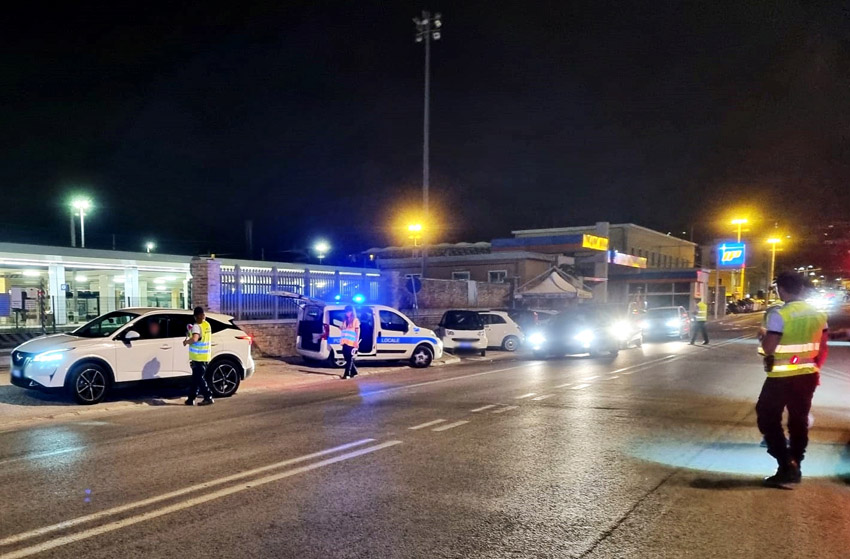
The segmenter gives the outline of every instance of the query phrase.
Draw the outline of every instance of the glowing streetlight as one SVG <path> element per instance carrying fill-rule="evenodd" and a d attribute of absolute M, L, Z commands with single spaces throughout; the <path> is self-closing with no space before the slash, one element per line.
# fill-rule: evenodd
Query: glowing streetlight
<path fill-rule="evenodd" d="M 314 250 L 317 254 L 318 259 L 320 264 L 321 264 L 326 255 L 331 249 L 330 244 L 323 240 L 321 240 L 316 242 L 314 246 Z"/>
<path fill-rule="evenodd" d="M 145 243 L 146 253 L 151 253 L 154 249 L 155 251 L 156 246 L 154 242 L 149 241 Z"/>
<path fill-rule="evenodd" d="M 85 212 L 92 207 L 91 201 L 87 198 L 76 198 L 71 203 L 72 208 L 78 212 L 79 212 L 81 231 L 81 247 L 85 249 L 85 235 L 84 222 Z"/>
<path fill-rule="evenodd" d="M 408 225 L 408 230 L 410 234 L 410 238 L 413 239 L 414 246 L 418 246 L 418 242 L 421 238 L 423 229 L 422 223 L 416 223 Z"/>

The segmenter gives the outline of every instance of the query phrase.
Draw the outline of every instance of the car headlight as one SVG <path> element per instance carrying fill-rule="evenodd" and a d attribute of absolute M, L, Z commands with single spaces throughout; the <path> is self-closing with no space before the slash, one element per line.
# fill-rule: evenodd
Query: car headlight
<path fill-rule="evenodd" d="M 626 321 L 618 321 L 609 327 L 608 331 L 611 336 L 619 340 L 623 341 L 627 339 L 631 330 L 630 324 Z"/>
<path fill-rule="evenodd" d="M 34 357 L 33 361 L 40 363 L 46 363 L 57 362 L 62 360 L 65 352 L 70 351 L 70 348 L 66 348 L 64 349 L 60 349 L 47 351 L 39 354 Z"/>
<path fill-rule="evenodd" d="M 638 325 L 641 329 L 647 329 L 651 326 L 650 325 L 649 321 L 645 320 L 641 321 Z"/>
<path fill-rule="evenodd" d="M 665 322 L 666 326 L 673 328 L 673 327 L 677 327 L 681 324 L 680 323 L 678 319 L 671 319 Z"/>
<path fill-rule="evenodd" d="M 574 339 L 580 342 L 586 347 L 588 347 L 595 337 L 594 333 L 590 330 L 582 330 L 574 336 Z"/>
<path fill-rule="evenodd" d="M 535 346 L 539 346 L 543 345 L 546 341 L 545 337 L 542 333 L 538 332 L 533 332 L 528 337 L 528 341 L 531 345 Z"/>

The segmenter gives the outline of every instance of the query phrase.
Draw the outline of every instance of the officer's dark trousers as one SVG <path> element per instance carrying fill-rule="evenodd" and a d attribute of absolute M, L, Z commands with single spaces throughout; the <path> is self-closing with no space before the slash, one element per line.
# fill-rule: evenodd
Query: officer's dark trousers
<path fill-rule="evenodd" d="M 192 382 L 188 398 L 193 401 L 199 394 L 205 399 L 210 399 L 212 394 L 206 379 L 207 363 L 203 362 L 191 361 L 190 363 L 192 371 Z"/>
<path fill-rule="evenodd" d="M 695 341 L 699 332 L 701 332 L 703 337 L 704 343 L 709 343 L 709 340 L 706 327 L 706 321 L 695 321 L 692 333 L 691 341 L 692 345 Z"/>
<path fill-rule="evenodd" d="M 811 409 L 812 399 L 819 381 L 819 375 L 815 373 L 783 378 L 767 378 L 764 384 L 756 408 L 758 426 L 766 441 L 769 455 L 775 457 L 780 465 L 786 464 L 790 458 L 799 462 L 803 460 L 808 442 L 808 417 Z M 788 408 L 788 429 L 790 437 L 790 447 L 787 442 L 782 424 L 783 410 Z"/>
<path fill-rule="evenodd" d="M 345 361 L 345 376 L 351 377 L 357 375 L 358 373 L 355 363 L 355 359 L 353 353 L 353 347 L 346 345 L 341 346 L 343 350 L 343 354 Z"/>

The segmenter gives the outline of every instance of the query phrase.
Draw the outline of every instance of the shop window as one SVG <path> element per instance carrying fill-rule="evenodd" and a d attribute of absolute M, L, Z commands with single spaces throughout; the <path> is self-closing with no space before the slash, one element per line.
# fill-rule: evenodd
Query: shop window
<path fill-rule="evenodd" d="M 507 270 L 497 270 L 495 271 L 488 271 L 488 283 L 504 283 L 507 279 Z"/>
<path fill-rule="evenodd" d="M 469 271 L 455 271 L 457 272 L 452 272 L 452 279 L 455 280 L 459 280 L 468 281 L 472 278 Z"/>

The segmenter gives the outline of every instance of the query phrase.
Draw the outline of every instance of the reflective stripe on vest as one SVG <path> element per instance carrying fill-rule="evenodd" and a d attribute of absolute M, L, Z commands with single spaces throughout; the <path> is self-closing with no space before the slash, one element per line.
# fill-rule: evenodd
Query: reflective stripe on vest
<path fill-rule="evenodd" d="M 696 320 L 705 322 L 708 318 L 708 305 L 704 302 L 700 301 L 697 305 L 697 311 Z"/>
<path fill-rule="evenodd" d="M 358 320 L 355 320 L 352 324 L 350 328 L 347 328 L 344 322 L 341 328 L 341 334 L 340 343 L 343 345 L 348 345 L 354 347 L 357 345 L 357 334 L 356 330 L 360 325 Z"/>
<path fill-rule="evenodd" d="M 801 301 L 793 301 L 772 312 L 778 312 L 783 320 L 783 330 L 780 342 L 775 351 L 775 359 L 773 371 L 766 375 L 771 378 L 781 378 L 815 373 L 820 370 L 815 361 L 819 353 L 822 334 L 827 324 L 826 315 L 805 302 Z"/>
<path fill-rule="evenodd" d="M 204 321 L 203 323 L 198 324 L 201 331 L 200 338 L 198 342 L 189 345 L 189 356 L 191 361 L 202 362 L 209 362 L 211 359 L 211 328 L 208 322 Z"/>

